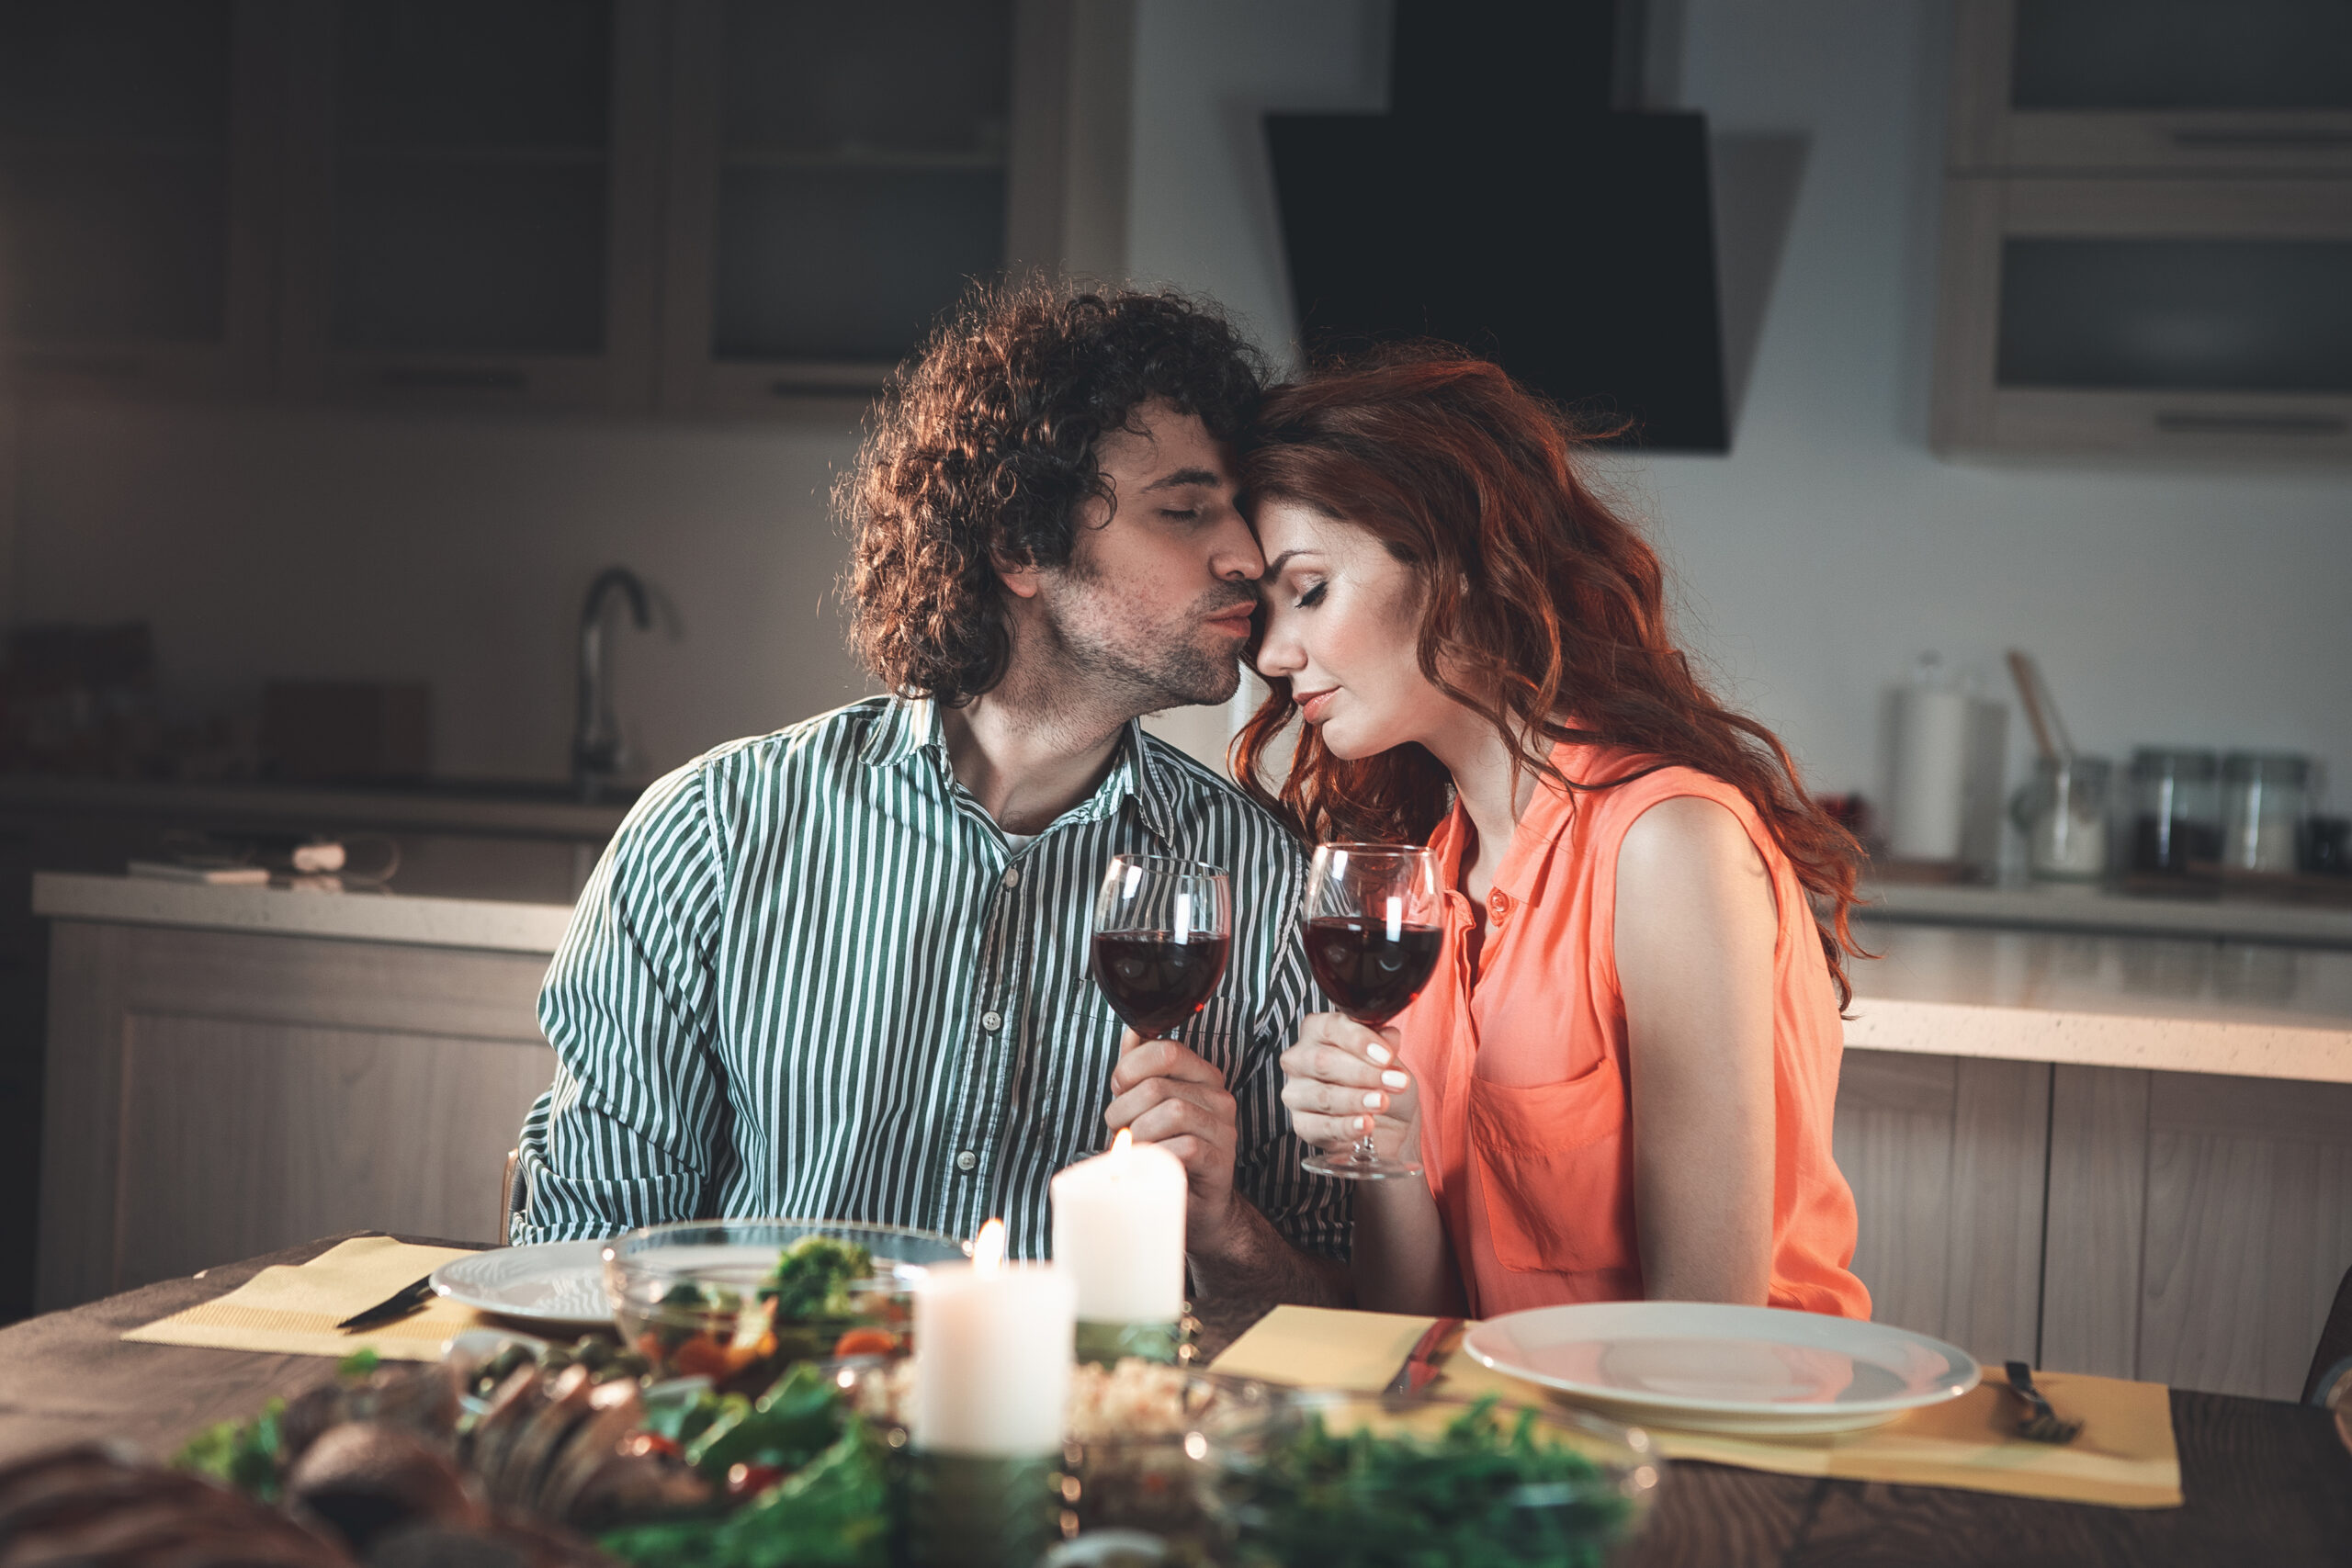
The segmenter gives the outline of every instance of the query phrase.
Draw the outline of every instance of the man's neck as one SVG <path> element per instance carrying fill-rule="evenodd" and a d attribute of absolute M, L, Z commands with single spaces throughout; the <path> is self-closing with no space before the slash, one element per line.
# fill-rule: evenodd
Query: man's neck
<path fill-rule="evenodd" d="M 1090 712 L 1083 703 L 1047 703 L 1035 683 L 1010 682 L 958 708 L 943 709 L 942 721 L 949 760 L 956 777 L 1004 831 L 1026 835 L 1038 832 L 1093 792 L 1110 769 L 1128 715 Z"/>

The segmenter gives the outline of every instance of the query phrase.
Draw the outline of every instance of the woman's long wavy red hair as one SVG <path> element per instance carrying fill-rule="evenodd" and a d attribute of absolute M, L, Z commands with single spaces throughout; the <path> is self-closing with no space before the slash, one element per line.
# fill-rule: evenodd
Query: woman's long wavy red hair
<path fill-rule="evenodd" d="M 1417 570 L 1422 584 L 1417 663 L 1434 686 L 1490 721 L 1521 764 L 1574 793 L 1611 787 L 1668 765 L 1682 764 L 1733 784 L 1750 801 L 1812 897 L 1821 943 L 1843 1005 L 1852 995 L 1844 960 L 1860 953 L 1849 927 L 1860 848 L 1802 788 L 1792 756 L 1770 729 L 1716 701 L 1668 636 L 1664 571 L 1656 552 L 1578 474 L 1578 451 L 1595 438 L 1494 365 L 1453 350 L 1420 344 L 1337 363 L 1268 395 L 1242 458 L 1242 489 L 1252 502 L 1283 498 L 1363 527 Z M 1351 761 L 1333 757 L 1307 728 L 1279 794 L 1268 791 L 1260 768 L 1297 710 L 1284 679 L 1236 739 L 1235 772 L 1245 786 L 1313 840 L 1425 841 L 1450 807 L 1450 776 L 1417 744 Z M 1605 779 L 1567 779 L 1548 755 L 1559 741 L 1624 749 L 1644 762 Z"/>

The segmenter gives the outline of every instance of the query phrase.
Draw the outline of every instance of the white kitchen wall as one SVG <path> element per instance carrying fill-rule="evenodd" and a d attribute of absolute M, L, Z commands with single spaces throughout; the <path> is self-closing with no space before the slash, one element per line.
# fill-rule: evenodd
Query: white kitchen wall
<path fill-rule="evenodd" d="M 1789 221 L 1771 277 L 1733 455 L 1658 458 L 1620 468 L 1681 581 L 1685 632 L 1732 693 L 1791 740 L 1818 787 L 1877 790 L 1876 694 L 1926 647 L 1989 676 L 2010 642 L 2039 651 L 2082 744 L 2116 750 L 2150 739 L 2304 748 L 2352 773 L 2352 482 L 2346 471 L 2156 471 L 2082 464 L 2007 468 L 1942 463 L 1925 449 L 1926 403 L 1947 6 L 1920 0 L 1689 0 L 1679 68 L 1683 96 L 1723 133 L 1804 147 Z M 854 696 L 868 686 L 842 650 L 830 589 L 842 556 L 824 493 L 856 441 L 847 421 L 722 429 L 647 422 L 472 419 L 299 411 L 42 404 L 22 413 L 13 547 L 0 587 L 12 619 L 152 619 L 171 684 L 199 704 L 245 702 L 266 675 L 424 678 L 434 682 L 439 767 L 450 775 L 554 777 L 566 767 L 577 597 L 599 567 L 627 562 L 654 583 L 667 609 L 657 634 L 617 638 L 619 704 L 646 763 L 659 767 Z M 1376 109 L 1385 92 L 1386 6 L 1378 0 L 1138 0 L 1128 257 L 1136 275 L 1214 294 L 1277 348 L 1290 333 L 1272 197 L 1255 129 L 1263 109 Z M 1178 721 L 1190 739 L 1213 744 L 1216 724 Z"/>

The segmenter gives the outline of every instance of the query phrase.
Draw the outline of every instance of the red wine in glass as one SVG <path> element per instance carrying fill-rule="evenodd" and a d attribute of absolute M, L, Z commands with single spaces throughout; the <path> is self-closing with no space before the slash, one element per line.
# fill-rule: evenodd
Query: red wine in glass
<path fill-rule="evenodd" d="M 1376 1028 L 1396 1015 L 1424 987 L 1434 970 L 1442 947 L 1442 931 L 1435 925 L 1401 924 L 1393 935 L 1384 922 L 1355 916 L 1319 916 L 1306 921 L 1305 941 L 1311 971 L 1340 1011 Z"/>
<path fill-rule="evenodd" d="M 1442 906 L 1433 855 L 1425 847 L 1337 843 L 1317 846 L 1311 863 L 1302 914 L 1308 964 L 1339 1010 L 1375 1030 L 1396 1015 L 1420 992 L 1434 972 L 1442 946 Z M 1365 1133 L 1344 1153 L 1317 1152 L 1302 1162 L 1309 1171 L 1352 1179 L 1384 1179 L 1420 1174 L 1420 1165 L 1380 1155 L 1372 1134 Z"/>
<path fill-rule="evenodd" d="M 1100 931 L 1092 938 L 1092 976 L 1121 1018 L 1146 1039 L 1165 1036 L 1200 1010 L 1222 976 L 1229 953 L 1230 937 L 1180 941 L 1166 931 Z"/>
<path fill-rule="evenodd" d="M 1231 943 L 1231 902 L 1228 878 L 1223 869 L 1204 863 L 1159 857 L 1124 854 L 1113 856 L 1094 901 L 1091 942 L 1091 976 L 1120 1017 L 1144 1039 L 1163 1038 L 1195 1015 L 1213 994 L 1226 969 Z"/>

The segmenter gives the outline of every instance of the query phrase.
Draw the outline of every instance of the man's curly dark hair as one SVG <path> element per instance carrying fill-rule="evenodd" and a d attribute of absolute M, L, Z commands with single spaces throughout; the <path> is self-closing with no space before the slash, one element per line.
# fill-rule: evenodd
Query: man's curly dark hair
<path fill-rule="evenodd" d="M 1230 442 L 1246 430 L 1266 380 L 1263 360 L 1216 308 L 1172 291 L 1092 290 L 1035 280 L 976 288 L 891 380 L 854 467 L 838 483 L 835 498 L 852 534 L 852 558 L 842 584 L 855 652 L 892 691 L 961 706 L 1004 678 L 1012 647 L 998 563 L 1053 569 L 1069 563 L 1081 504 L 1095 496 L 1116 502 L 1095 458 L 1098 440 L 1130 424 L 1138 407 L 1155 398 L 1201 420 L 1212 436 Z"/>

